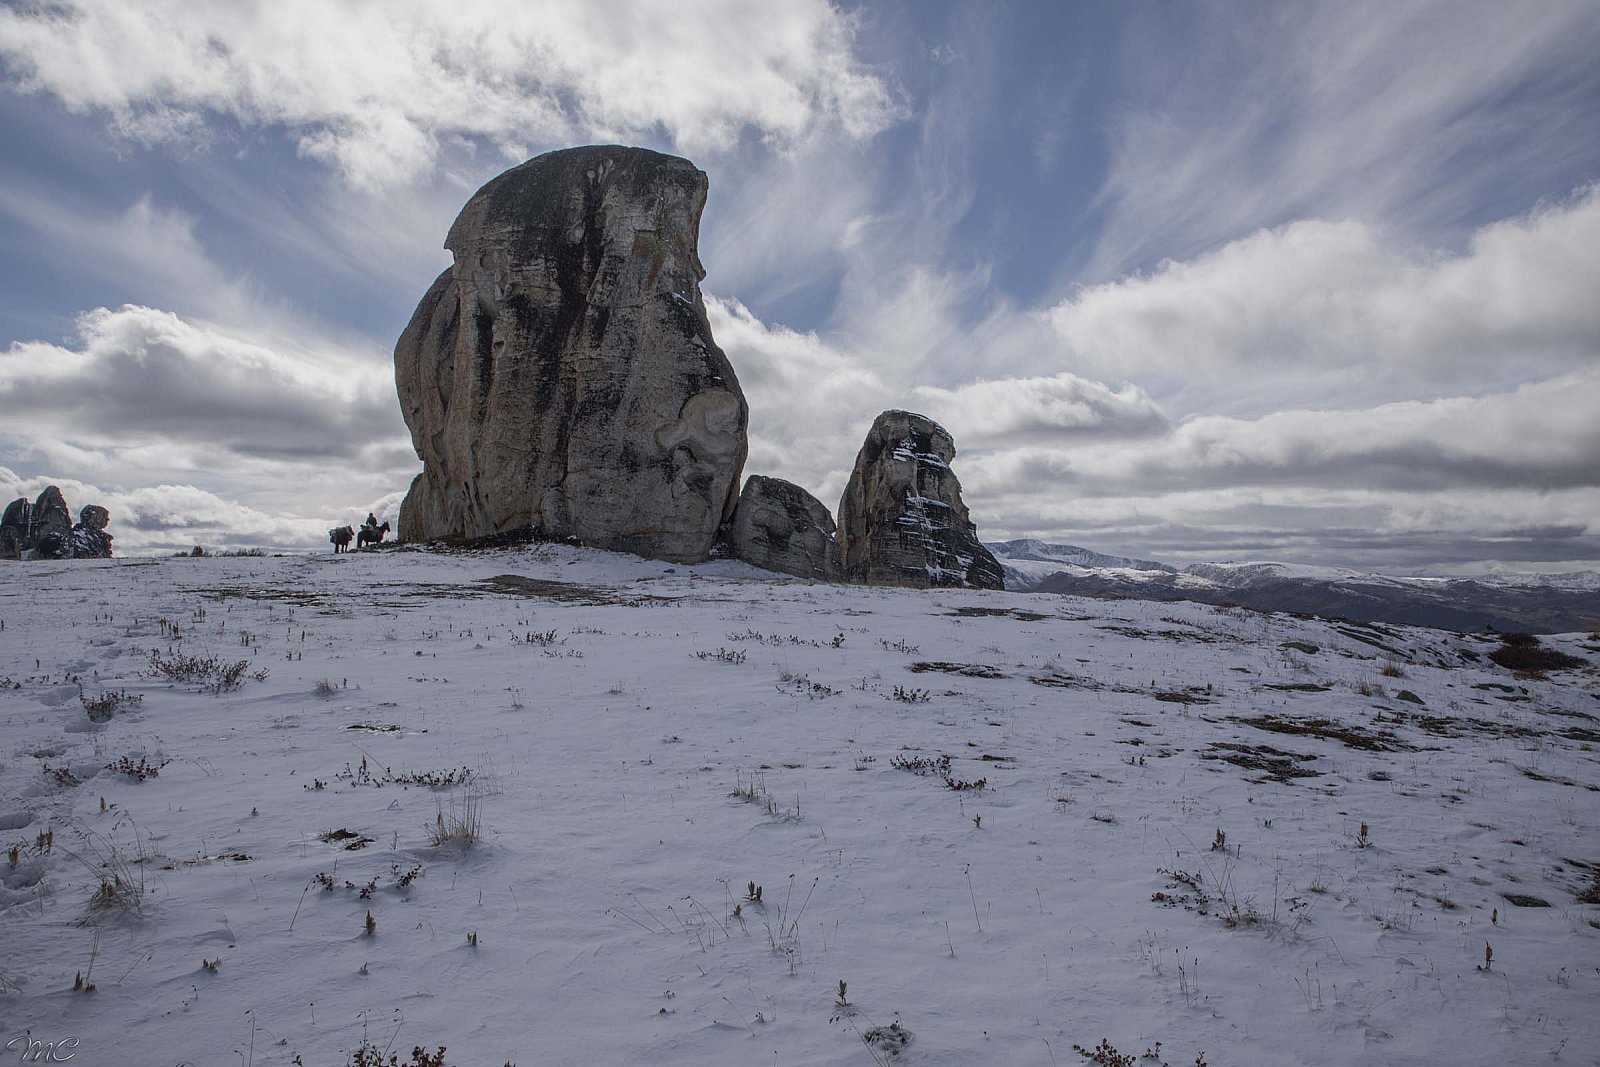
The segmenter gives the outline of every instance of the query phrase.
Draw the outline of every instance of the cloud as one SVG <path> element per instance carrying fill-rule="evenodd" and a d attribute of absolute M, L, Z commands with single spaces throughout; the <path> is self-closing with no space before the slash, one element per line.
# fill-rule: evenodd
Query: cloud
<path fill-rule="evenodd" d="M 750 406 L 750 451 L 745 473 L 780 477 L 801 485 L 833 508 L 833 503 L 842 492 L 857 451 L 873 419 L 881 410 L 894 405 L 895 393 L 885 381 L 859 361 L 811 333 L 763 323 L 740 302 L 708 295 L 705 302 L 713 333 L 736 370 Z"/>
<path fill-rule="evenodd" d="M 246 458 L 304 458 L 351 455 L 395 437 L 399 420 L 390 374 L 372 360 L 337 352 L 287 352 L 233 336 L 155 309 L 127 304 L 118 310 L 99 308 L 79 316 L 77 345 L 73 349 L 42 342 L 16 342 L 0 358 L 0 407 L 7 411 L 11 432 L 52 436 L 89 443 L 166 441 Z"/>
<path fill-rule="evenodd" d="M 1390 223 L 1412 232 L 1451 232 L 1487 204 L 1509 212 L 1548 192 L 1550 179 L 1568 187 L 1590 173 L 1593 103 L 1600 88 L 1600 9 L 1584 0 L 1557 0 L 1528 7 L 1487 0 L 1411 0 L 1302 6 L 1289 15 L 1272 6 L 1230 10 L 1228 18 L 1206 9 L 1147 8 L 1134 12 L 1124 43 L 1127 96 L 1111 135 L 1111 157 L 1097 206 L 1106 216 L 1087 274 L 1105 278 L 1168 256 L 1187 258 L 1244 232 L 1310 215 Z"/>
<path fill-rule="evenodd" d="M 822 0 L 751 5 L 732 0 L 665 5 L 639 0 L 584 5 L 545 0 L 510 5 L 474 0 L 442 5 L 421 0 L 349 5 L 298 0 L 198 6 L 178 0 L 126 4 L 110 0 L 67 0 L 0 10 L 0 51 L 21 90 L 52 95 L 71 111 L 105 113 L 122 134 L 146 143 L 193 143 L 212 135 L 217 121 L 284 128 L 305 157 L 329 162 L 357 186 L 382 186 L 413 179 L 433 170 L 445 139 L 482 139 L 509 159 L 523 159 L 531 142 L 650 137 L 659 132 L 687 152 L 724 151 L 748 133 L 779 144 L 826 123 L 850 137 L 868 137 L 896 119 L 901 111 L 888 86 L 853 56 L 855 20 Z"/>
<path fill-rule="evenodd" d="M 206 291 L 213 306 L 240 301 L 239 287 L 227 285 L 195 236 L 195 218 L 183 212 L 157 206 L 148 194 L 139 197 L 121 211 L 95 206 L 76 211 L 65 204 L 58 191 L 0 185 L 0 212 L 12 227 L 30 232 L 37 248 L 71 266 L 78 277 L 139 287 L 152 295 L 164 291 Z"/>
<path fill-rule="evenodd" d="M 1352 367 L 1373 367 L 1386 382 L 1501 382 L 1593 362 L 1600 345 L 1600 186 L 1587 186 L 1565 201 L 1542 206 L 1528 215 L 1481 227 L 1460 256 L 1425 252 L 1358 221 L 1305 220 L 1251 234 L 1187 262 L 1164 262 L 1154 271 L 1083 289 L 1050 310 L 1052 324 L 1086 366 L 1175 381 L 1266 374 L 1308 382 L 1321 391 L 1331 373 L 1346 377 Z"/>
<path fill-rule="evenodd" d="M 24 480 L 101 485 L 122 511 L 116 532 L 190 529 L 195 537 L 300 545 L 359 503 L 375 502 L 404 488 L 418 465 L 394 398 L 392 372 L 381 354 L 343 348 L 314 338 L 293 342 L 244 336 L 156 309 L 131 305 L 116 309 L 99 308 L 78 316 L 78 335 L 70 346 L 36 341 L 14 343 L 0 357 L 0 452 Z M 167 544 L 155 535 L 126 544 Z"/>
<path fill-rule="evenodd" d="M 1079 447 L 1022 447 L 995 453 L 984 460 L 984 474 L 973 484 L 989 489 L 1050 483 L 1084 496 L 1139 494 L 1231 487 L 1388 490 L 1400 492 L 1439 492 L 1455 489 L 1520 489 L 1544 491 L 1600 487 L 1600 424 L 1592 416 L 1600 407 L 1600 369 L 1581 371 L 1492 396 L 1399 402 L 1352 410 L 1288 410 L 1253 419 L 1218 416 L 1195 416 L 1164 435 L 1112 443 L 1094 441 Z"/>
<path fill-rule="evenodd" d="M 1600 553 L 1600 423 L 1600 370 L 1583 370 L 1499 394 L 1385 404 L 1366 409 L 1283 411 L 1252 420 L 1213 415 L 1191 418 L 1167 434 L 1114 443 L 1003 448 L 968 456 L 959 463 L 966 496 L 983 536 L 1039 536 L 1182 560 L 1236 555 L 1413 569 L 1466 558 L 1565 562 Z"/>
<path fill-rule="evenodd" d="M 257 547 L 273 550 L 303 550 L 325 544 L 330 521 L 262 511 L 190 485 L 162 484 L 123 490 L 105 488 L 79 479 L 43 476 L 25 476 L 0 465 L 0 503 L 23 496 L 32 501 L 48 485 L 58 485 L 74 514 L 88 503 L 107 507 L 111 514 L 109 531 L 115 539 L 114 550 L 119 555 L 143 555 L 186 550 L 199 543 L 209 549 Z M 354 508 L 340 522 L 355 514 Z"/>
<path fill-rule="evenodd" d="M 1069 438 L 1121 438 L 1163 433 L 1170 427 L 1157 406 L 1139 387 L 1130 384 L 1118 389 L 1065 372 L 1048 377 L 981 380 L 952 389 L 930 386 L 914 386 L 912 393 L 966 448 L 983 448 L 1001 444 Z"/>

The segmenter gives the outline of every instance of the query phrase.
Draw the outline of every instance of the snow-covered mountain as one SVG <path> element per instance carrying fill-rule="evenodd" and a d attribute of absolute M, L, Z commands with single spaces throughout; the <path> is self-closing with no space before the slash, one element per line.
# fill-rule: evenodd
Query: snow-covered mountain
<path fill-rule="evenodd" d="M 1492 628 L 1542 633 L 1600 629 L 1600 571 L 1542 574 L 1508 574 L 1480 577 L 1411 577 L 1366 573 L 1346 569 L 1260 561 L 1200 563 L 1177 569 L 1164 564 L 1102 554 L 1085 548 L 1030 541 L 995 542 L 989 546 L 1005 570 L 1008 588 L 1103 597 L 1131 597 L 1240 605 L 1260 610 L 1289 611 L 1368 621 L 1405 623 L 1468 631 Z"/>
<path fill-rule="evenodd" d="M 1177 569 L 1163 563 L 1105 554 L 1084 547 L 1052 544 L 1036 539 L 1019 539 L 986 544 L 1004 568 L 1007 590 L 1028 591 L 1046 579 L 1062 571 L 1122 569 L 1174 573 Z"/>

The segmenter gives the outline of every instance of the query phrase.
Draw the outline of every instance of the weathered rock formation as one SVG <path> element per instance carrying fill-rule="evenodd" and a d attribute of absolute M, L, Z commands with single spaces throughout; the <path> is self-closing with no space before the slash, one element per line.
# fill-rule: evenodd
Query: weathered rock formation
<path fill-rule="evenodd" d="M 959 482 L 950 467 L 956 451 L 950 434 L 931 419 L 910 412 L 893 410 L 879 414 L 867 435 L 839 505 L 838 530 L 845 581 L 914 587 L 949 586 L 1003 589 L 1003 569 L 977 538 L 976 530 L 961 499 Z"/>
<path fill-rule="evenodd" d="M 109 558 L 112 554 L 111 546 L 112 536 L 106 530 L 110 517 L 109 510 L 99 505 L 86 505 L 79 512 L 79 523 L 72 528 L 72 547 L 74 557 Z"/>
<path fill-rule="evenodd" d="M 113 536 L 105 531 L 111 514 L 103 506 L 89 505 L 82 509 L 79 523 L 74 525 L 62 492 L 57 486 L 47 486 L 31 505 L 25 498 L 19 498 L 8 505 L 0 519 L 0 559 L 109 558 Z"/>
<path fill-rule="evenodd" d="M 752 476 L 746 480 L 725 535 L 729 553 L 736 558 L 765 569 L 822 581 L 839 581 L 843 575 L 834 521 L 825 505 L 802 488 L 790 482 L 772 477 Z"/>
<path fill-rule="evenodd" d="M 395 349 L 396 379 L 403 413 L 424 468 L 402 504 L 398 533 L 403 540 L 487 536 L 516 530 L 675 561 L 705 560 L 734 506 L 746 450 L 747 405 L 732 368 L 713 340 L 697 283 L 704 275 L 697 253 L 698 226 L 707 191 L 707 176 L 684 159 L 633 148 L 598 146 L 547 153 L 501 175 L 471 197 L 444 242 L 455 260 L 426 293 Z"/>

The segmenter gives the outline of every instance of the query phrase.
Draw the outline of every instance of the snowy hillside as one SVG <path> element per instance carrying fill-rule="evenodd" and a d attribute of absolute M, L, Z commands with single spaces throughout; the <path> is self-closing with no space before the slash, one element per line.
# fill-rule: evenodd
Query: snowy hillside
<path fill-rule="evenodd" d="M 1462 631 L 1494 629 L 1546 633 L 1600 628 L 1600 571 L 1543 574 L 1506 574 L 1483 577 L 1408 577 L 1361 572 L 1347 569 L 1272 562 L 1196 563 L 1178 570 L 1159 563 L 1107 556 L 1083 548 L 1014 540 L 989 545 L 1005 571 L 1008 589 L 1108 598 L 1140 598 L 1242 606 L 1265 611 L 1288 611 L 1375 622 L 1436 626 Z"/>
<path fill-rule="evenodd" d="M 1022 591 L 1031 590 L 1043 580 L 1065 570 L 1105 570 L 1120 569 L 1174 573 L 1176 569 L 1166 564 L 1105 554 L 1077 546 L 1053 544 L 1034 539 L 1021 539 L 986 544 L 1005 570 L 1007 589 Z"/>
<path fill-rule="evenodd" d="M 70 1047 L 76 1064 L 346 1065 L 363 1046 L 400 1054 L 445 1045 L 448 1064 L 1014 1064 L 1163 1063 L 1222 1065 L 1596 1063 L 1600 1045 L 1600 677 L 1593 667 L 1522 677 L 1489 661 L 1495 641 L 1429 630 L 1325 622 L 1190 603 L 1088 600 L 1059 595 L 875 589 L 778 581 L 736 564 L 678 567 L 579 549 L 547 547 L 468 554 L 392 551 L 335 556 L 121 560 L 4 566 L 0 602 L 0 1032 Z M 1574 633 L 1543 644 L 1600 663 L 1600 637 Z"/>

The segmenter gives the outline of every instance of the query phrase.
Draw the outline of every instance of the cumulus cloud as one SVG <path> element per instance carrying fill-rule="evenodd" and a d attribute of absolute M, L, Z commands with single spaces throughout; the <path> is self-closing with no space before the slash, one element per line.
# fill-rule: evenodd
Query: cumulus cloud
<path fill-rule="evenodd" d="M 0 354 L 0 454 L 6 455 L 14 480 L 82 486 L 67 494 L 76 507 L 92 501 L 85 492 L 116 500 L 115 532 L 125 548 L 168 545 L 174 535 L 218 543 L 315 544 L 330 520 L 402 490 L 418 466 L 394 398 L 392 370 L 377 354 L 315 342 L 262 341 L 149 307 L 99 308 L 79 316 L 74 343 L 18 342 Z"/>
<path fill-rule="evenodd" d="M 987 488 L 1052 483 L 1086 496 L 1188 491 L 1196 488 L 1297 486 L 1326 490 L 1344 488 L 1434 492 L 1460 488 L 1546 491 L 1600 487 L 1600 423 L 1592 417 L 1600 407 L 1600 370 L 1584 370 L 1496 395 L 1399 402 L 1352 410 L 1290 410 L 1251 419 L 1216 416 L 1193 417 L 1166 434 L 1145 439 L 1070 448 L 1023 447 L 995 453 L 984 461 L 984 475 L 975 483 Z"/>
<path fill-rule="evenodd" d="M 1574 560 L 1600 550 L 1600 429 L 1592 415 L 1600 406 L 1600 371 L 1584 370 L 1495 395 L 1385 404 L 1366 409 L 1276 412 L 1253 420 L 1210 415 L 1190 419 L 1164 435 L 1110 445 L 1001 448 L 964 459 L 961 473 L 973 511 L 988 529 L 1011 536 L 1047 536 L 1184 559 L 1244 554 L 1316 561 L 1342 559 L 1370 566 L 1420 567 L 1458 559 Z"/>
<path fill-rule="evenodd" d="M 1542 206 L 1529 215 L 1482 227 L 1460 256 L 1426 252 L 1362 222 L 1306 220 L 1242 237 L 1192 261 L 1163 263 L 1153 271 L 1082 289 L 1050 310 L 1052 324 L 1087 366 L 1169 379 L 1268 373 L 1326 384 L 1319 376 L 1363 366 L 1380 367 L 1384 379 L 1504 381 L 1595 359 L 1600 343 L 1600 187 L 1589 185 L 1566 201 Z"/>
<path fill-rule="evenodd" d="M 752 5 L 733 0 L 666 5 L 640 0 L 577 4 L 548 0 L 511 4 L 464 0 L 446 5 L 420 0 L 334 5 L 305 0 L 200 5 L 174 0 L 129 4 L 108 0 L 69 0 L 0 9 L 0 50 L 21 90 L 50 94 L 71 111 L 105 113 L 123 134 L 149 143 L 192 142 L 206 137 L 215 120 L 286 129 L 304 156 L 332 163 L 354 185 L 383 186 L 431 171 L 446 138 L 482 139 L 510 159 L 522 159 L 529 143 L 664 135 L 686 152 L 729 148 L 747 132 L 780 143 L 827 123 L 851 137 L 869 136 L 899 116 L 891 89 L 853 56 L 855 22 L 823 0 Z"/>
<path fill-rule="evenodd" d="M 1161 433 L 1170 427 L 1157 406 L 1139 387 L 1129 384 L 1118 389 L 1065 372 L 1048 377 L 981 380 L 950 389 L 934 386 L 914 386 L 912 394 L 967 447 L 981 447 L 1065 438 L 1123 438 Z"/>
<path fill-rule="evenodd" d="M 784 478 L 804 487 L 829 504 L 842 492 L 857 450 L 876 414 L 895 403 L 891 386 L 853 356 L 812 334 L 762 322 L 739 301 L 708 296 L 705 302 L 714 335 L 735 368 L 750 406 L 750 451 L 745 472 Z"/>
<path fill-rule="evenodd" d="M 259 510 L 188 484 L 163 484 L 126 489 L 108 488 L 70 477 L 25 476 L 0 465 L 0 503 L 23 497 L 33 501 L 47 485 L 58 485 L 74 515 L 86 504 L 105 506 L 112 513 L 109 531 L 115 539 L 114 550 L 119 555 L 153 554 L 186 550 L 199 543 L 209 549 L 258 547 L 273 550 L 302 550 L 324 543 L 329 523 L 320 519 Z"/>
<path fill-rule="evenodd" d="M 338 352 L 288 352 L 232 336 L 154 308 L 126 305 L 118 309 L 97 308 L 78 317 L 76 346 L 70 348 L 39 341 L 14 343 L 0 358 L 0 405 L 9 413 L 10 433 L 90 443 L 168 441 L 247 458 L 301 458 L 351 455 L 393 442 L 400 422 L 390 373 L 373 360 Z"/>

